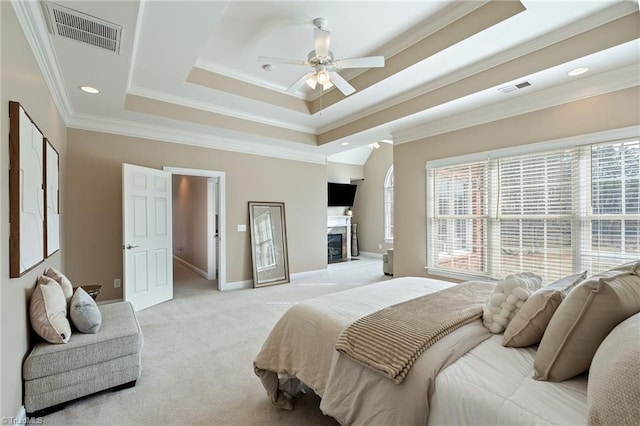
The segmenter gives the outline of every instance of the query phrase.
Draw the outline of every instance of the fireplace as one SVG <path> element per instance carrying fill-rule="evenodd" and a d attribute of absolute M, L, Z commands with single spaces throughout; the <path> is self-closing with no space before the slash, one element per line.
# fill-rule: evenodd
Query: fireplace
<path fill-rule="evenodd" d="M 344 261 L 351 259 L 351 217 L 347 216 L 329 216 L 328 219 L 327 225 L 328 263 L 332 263 Z"/>
<path fill-rule="evenodd" d="M 336 234 L 328 234 L 328 263 L 333 263 L 338 262 L 343 260 L 343 252 L 344 254 L 343 245 L 343 236 L 340 232 Z"/>

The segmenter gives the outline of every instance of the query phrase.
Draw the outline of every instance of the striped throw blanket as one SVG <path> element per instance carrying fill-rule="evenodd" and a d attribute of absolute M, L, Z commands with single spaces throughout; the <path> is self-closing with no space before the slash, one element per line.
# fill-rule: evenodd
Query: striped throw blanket
<path fill-rule="evenodd" d="M 480 318 L 482 314 L 482 307 L 494 288 L 494 284 L 483 282 L 470 281 L 449 288 L 385 308 L 359 319 L 346 328 L 339 337 L 336 344 L 336 349 L 350 358 L 390 378 L 397 383 L 401 383 L 418 357 L 439 339 L 460 327 Z"/>

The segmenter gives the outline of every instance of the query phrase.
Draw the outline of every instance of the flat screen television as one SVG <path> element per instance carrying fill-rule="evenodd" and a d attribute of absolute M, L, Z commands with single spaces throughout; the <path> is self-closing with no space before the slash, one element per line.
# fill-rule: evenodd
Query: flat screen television
<path fill-rule="evenodd" d="M 353 207 L 357 186 L 357 185 L 348 184 L 332 183 L 328 183 L 328 207 Z"/>

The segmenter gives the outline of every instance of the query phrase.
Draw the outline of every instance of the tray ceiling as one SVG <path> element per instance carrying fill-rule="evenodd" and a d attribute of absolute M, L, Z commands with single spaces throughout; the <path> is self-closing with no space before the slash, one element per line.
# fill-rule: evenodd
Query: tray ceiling
<path fill-rule="evenodd" d="M 362 164 L 372 142 L 390 138 L 399 144 L 431 135 L 640 84 L 640 56 L 638 3 L 622 1 L 371 1 L 338 2 L 256 1 L 123 1 L 73 0 L 54 3 L 123 28 L 118 54 L 49 32 L 44 3 L 17 1 L 13 5 L 68 126 L 313 162 L 338 161 Z M 385 68 L 346 70 L 339 72 L 358 90 L 347 98 L 334 88 L 324 92 L 304 87 L 293 95 L 284 92 L 306 70 L 281 64 L 266 72 L 257 61 L 258 55 L 304 60 L 313 46 L 313 18 L 327 18 L 335 58 L 383 55 L 386 59 Z M 582 65 L 591 69 L 581 76 L 569 77 L 567 72 Z M 95 96 L 78 90 L 85 84 L 101 91 Z M 529 82 L 518 90 L 508 89 Z"/>

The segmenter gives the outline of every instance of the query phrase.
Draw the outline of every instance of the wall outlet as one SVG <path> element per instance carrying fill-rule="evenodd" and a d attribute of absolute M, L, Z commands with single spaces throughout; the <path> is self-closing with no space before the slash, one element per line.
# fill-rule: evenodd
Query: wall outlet
<path fill-rule="evenodd" d="M 237 232 L 246 232 L 246 225 L 244 224 L 238 224 L 237 227 Z"/>
<path fill-rule="evenodd" d="M 382 249 L 382 244 L 379 244 L 378 247 L 380 249 Z"/>
<path fill-rule="evenodd" d="M 120 288 L 121 286 L 121 279 L 117 278 L 115 279 L 114 280 L 114 288 Z"/>

